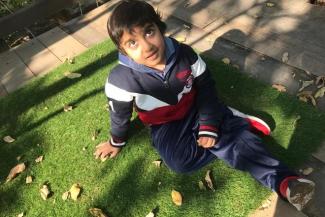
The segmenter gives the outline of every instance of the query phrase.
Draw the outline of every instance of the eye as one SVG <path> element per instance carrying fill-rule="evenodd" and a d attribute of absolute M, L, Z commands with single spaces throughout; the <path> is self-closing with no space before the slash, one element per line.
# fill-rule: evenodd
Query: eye
<path fill-rule="evenodd" d="M 133 40 L 130 40 L 128 43 L 128 47 L 131 48 L 136 48 L 137 46 L 137 42 Z"/>
<path fill-rule="evenodd" d="M 154 35 L 154 29 L 150 29 L 146 31 L 146 36 L 149 37 Z"/>

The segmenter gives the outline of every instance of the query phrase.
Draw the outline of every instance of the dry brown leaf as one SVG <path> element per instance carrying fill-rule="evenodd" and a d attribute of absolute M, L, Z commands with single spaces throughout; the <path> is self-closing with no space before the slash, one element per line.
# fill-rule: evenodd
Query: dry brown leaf
<path fill-rule="evenodd" d="M 15 178 L 18 174 L 22 172 L 26 169 L 26 165 L 23 163 L 21 163 L 17 165 L 11 169 L 9 174 L 7 178 L 6 177 L 6 182 L 8 182 Z"/>
<path fill-rule="evenodd" d="M 67 191 L 63 193 L 62 196 L 62 200 L 64 200 L 64 201 L 70 198 L 70 193 L 71 192 Z"/>
<path fill-rule="evenodd" d="M 69 105 L 64 105 L 64 112 L 67 112 L 72 111 L 73 107 Z"/>
<path fill-rule="evenodd" d="M 312 80 L 308 81 L 302 81 L 302 86 L 299 90 L 299 92 L 303 90 L 305 88 L 313 84 L 315 82 Z"/>
<path fill-rule="evenodd" d="M 90 214 L 94 217 L 108 217 L 101 209 L 97 208 L 90 208 L 89 210 Z"/>
<path fill-rule="evenodd" d="M 272 87 L 276 89 L 280 92 L 286 92 L 286 87 L 280 84 L 273 84 Z"/>
<path fill-rule="evenodd" d="M 274 7 L 275 5 L 275 3 L 269 2 L 267 2 L 266 5 L 268 7 Z"/>
<path fill-rule="evenodd" d="M 199 189 L 202 190 L 206 190 L 206 186 L 204 185 L 203 181 L 199 181 L 198 186 L 199 184 Z"/>
<path fill-rule="evenodd" d="M 226 57 L 222 59 L 222 62 L 225 64 L 229 65 L 231 61 L 230 60 L 228 57 Z"/>
<path fill-rule="evenodd" d="M 284 52 L 282 56 L 282 62 L 287 63 L 289 59 L 289 55 L 288 52 Z"/>
<path fill-rule="evenodd" d="M 32 176 L 27 176 L 26 179 L 26 184 L 28 184 L 32 183 L 33 179 Z"/>
<path fill-rule="evenodd" d="M 15 139 L 8 135 L 9 136 L 5 136 L 3 139 L 3 141 L 5 141 L 7 143 L 11 143 L 15 141 Z"/>
<path fill-rule="evenodd" d="M 296 95 L 300 98 L 298 99 L 305 102 L 308 102 L 309 99 L 313 105 L 316 106 L 316 101 L 312 94 L 312 91 L 303 91 L 299 93 Z"/>
<path fill-rule="evenodd" d="M 303 168 L 302 174 L 306 176 L 310 175 L 313 171 L 313 168 L 309 167 L 304 169 Z"/>
<path fill-rule="evenodd" d="M 183 43 L 181 42 L 186 42 L 186 38 L 187 37 L 179 36 L 175 38 L 177 41 Z"/>
<path fill-rule="evenodd" d="M 41 189 L 40 188 L 40 193 L 43 200 L 47 200 L 47 199 L 49 196 L 51 192 L 50 191 L 48 186 L 47 185 L 43 185 Z"/>
<path fill-rule="evenodd" d="M 19 214 L 18 213 L 17 217 L 23 217 L 24 216 L 24 212 L 23 212 Z"/>
<path fill-rule="evenodd" d="M 155 215 L 152 211 L 145 216 L 147 217 L 155 217 Z"/>
<path fill-rule="evenodd" d="M 67 78 L 72 79 L 78 78 L 82 76 L 80 73 L 76 73 L 67 71 L 67 72 L 64 73 L 64 74 Z"/>
<path fill-rule="evenodd" d="M 181 193 L 175 190 L 172 190 L 171 194 L 173 203 L 178 206 L 181 206 L 182 204 L 182 195 L 180 194 Z"/>
<path fill-rule="evenodd" d="M 155 166 L 159 168 L 161 165 L 162 161 L 161 160 L 157 160 L 152 162 Z"/>
<path fill-rule="evenodd" d="M 70 64 L 74 64 L 75 62 L 75 58 L 73 56 L 69 56 L 65 58 L 65 62 L 68 62 Z"/>
<path fill-rule="evenodd" d="M 43 156 L 42 155 L 38 157 L 34 160 L 36 161 L 34 162 L 39 163 L 43 161 Z"/>
<path fill-rule="evenodd" d="M 323 74 L 322 76 L 318 76 L 316 79 L 315 84 L 316 84 L 318 88 L 324 87 L 325 85 L 325 77 Z"/>
<path fill-rule="evenodd" d="M 80 194 L 81 190 L 81 188 L 79 184 L 73 184 L 69 191 L 70 193 L 71 199 L 75 200 L 76 201 Z"/>
<path fill-rule="evenodd" d="M 208 187 L 209 188 L 214 191 L 216 190 L 214 189 L 211 177 L 211 170 L 208 170 L 205 177 L 205 180 Z"/>
<path fill-rule="evenodd" d="M 325 87 L 320 88 L 316 93 L 315 92 L 314 98 L 320 98 L 324 96 L 325 92 Z"/>

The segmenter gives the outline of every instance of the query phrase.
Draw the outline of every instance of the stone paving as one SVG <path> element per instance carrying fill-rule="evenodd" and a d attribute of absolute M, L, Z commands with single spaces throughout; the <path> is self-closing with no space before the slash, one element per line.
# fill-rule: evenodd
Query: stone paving
<path fill-rule="evenodd" d="M 300 81 L 313 79 L 318 75 L 325 75 L 325 61 L 322 61 L 325 55 L 325 8 L 312 6 L 301 0 L 278 1 L 273 7 L 266 7 L 266 1 L 260 0 L 225 0 L 219 1 L 207 0 L 203 1 L 197 0 L 150 0 L 161 13 L 168 26 L 167 34 L 171 35 L 191 45 L 199 51 L 218 59 L 227 57 L 231 60 L 231 64 L 236 64 L 243 73 L 270 84 L 281 84 L 287 87 L 287 93 L 295 95 L 300 87 Z M 106 27 L 107 18 L 117 0 L 112 0 L 83 16 L 74 19 L 41 35 L 26 43 L 0 54 L 0 96 L 4 96 L 25 84 L 30 79 L 45 74 L 63 62 L 66 58 L 79 54 L 88 48 L 108 38 Z M 250 217 L 266 216 L 281 217 L 299 217 L 310 216 L 321 217 L 325 216 L 325 183 L 325 138 L 323 145 L 303 167 L 311 166 L 315 170 L 310 176 L 317 183 L 316 200 L 303 212 L 298 212 L 274 194 L 270 197 L 270 206 L 264 209 L 257 209 Z M 317 102 L 319 108 L 325 110 L 325 97 Z M 289 60 L 285 62 L 281 61 L 284 52 L 289 53 Z"/>

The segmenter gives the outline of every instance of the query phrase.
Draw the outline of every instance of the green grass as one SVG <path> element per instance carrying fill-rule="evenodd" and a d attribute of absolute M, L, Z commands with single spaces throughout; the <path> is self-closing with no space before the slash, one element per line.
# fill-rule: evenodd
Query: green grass
<path fill-rule="evenodd" d="M 36 79 L 21 89 L 0 100 L 0 132 L 1 138 L 9 134 L 17 140 L 9 145 L 0 141 L 0 216 L 15 216 L 19 213 L 26 212 L 26 216 L 89 216 L 88 209 L 92 207 L 102 208 L 110 216 L 136 216 L 143 217 L 156 207 L 160 217 L 181 217 L 213 216 L 232 217 L 247 216 L 249 212 L 256 208 L 271 192 L 251 178 L 249 174 L 234 170 L 219 160 L 194 173 L 186 175 L 176 174 L 164 166 L 157 168 L 150 162 L 160 158 L 150 144 L 149 131 L 135 120 L 132 125 L 128 144 L 116 159 L 108 160 L 103 163 L 95 160 L 93 154 L 96 144 L 108 138 L 109 124 L 109 115 L 106 110 L 106 100 L 103 89 L 106 77 L 111 68 L 117 64 L 117 54 L 111 42 L 107 41 L 89 50 L 76 58 L 76 64 L 64 64 L 44 77 Z M 243 75 L 229 66 L 208 59 L 207 61 L 217 80 L 217 88 L 223 99 L 230 105 L 243 111 L 260 116 L 270 122 L 274 128 L 273 137 L 264 139 L 271 151 L 291 167 L 298 167 L 317 147 L 324 137 L 325 115 L 314 108 Z M 5 179 L 12 167 L 17 164 L 16 156 L 22 155 L 20 162 L 27 162 L 28 169 L 12 181 L 5 184 Z M 78 201 L 63 201 L 60 196 L 75 183 L 79 183 L 84 188 Z M 204 178 L 207 169 L 212 169 L 216 191 L 199 191 L 198 181 Z M 47 201 L 43 201 L 38 192 L 44 182 L 48 182 L 54 194 Z M 173 188 L 183 193 L 184 202 L 181 207 L 173 206 L 170 195 Z M 63 74 L 67 71 L 82 73 L 82 78 L 69 80 Z M 63 104 L 74 105 L 72 112 L 63 112 Z M 91 141 L 91 135 L 94 130 L 101 130 L 96 141 Z M 26 175 L 31 175 L 35 178 L 32 184 L 25 184 Z M 40 155 L 44 155 L 44 161 L 37 165 L 33 160 Z"/>

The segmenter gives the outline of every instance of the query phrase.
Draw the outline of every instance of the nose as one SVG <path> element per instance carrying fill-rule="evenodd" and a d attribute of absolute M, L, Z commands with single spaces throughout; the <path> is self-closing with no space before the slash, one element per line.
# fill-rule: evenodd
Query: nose
<path fill-rule="evenodd" d="M 149 41 L 147 39 L 143 39 L 143 45 L 142 43 L 143 51 L 146 52 L 151 51 L 153 47 L 153 44 Z"/>

